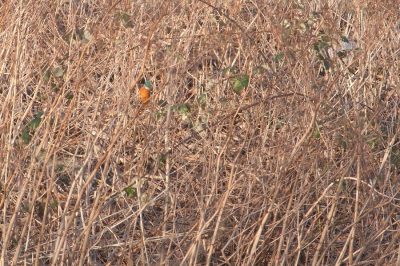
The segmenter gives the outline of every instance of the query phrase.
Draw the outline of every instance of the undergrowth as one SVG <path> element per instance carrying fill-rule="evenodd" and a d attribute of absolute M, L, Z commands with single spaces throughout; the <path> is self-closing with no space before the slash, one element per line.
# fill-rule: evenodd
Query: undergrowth
<path fill-rule="evenodd" d="M 399 181 L 400 147 L 398 134 L 400 18 L 398 1 L 246 1 L 176 1 L 9 1 L 0 6 L 1 43 L 0 94 L 1 187 L 0 206 L 1 265 L 394 265 L 399 262 L 400 185 Z M 151 99 L 145 104 L 140 103 L 139 88 L 146 83 L 152 87 Z"/>

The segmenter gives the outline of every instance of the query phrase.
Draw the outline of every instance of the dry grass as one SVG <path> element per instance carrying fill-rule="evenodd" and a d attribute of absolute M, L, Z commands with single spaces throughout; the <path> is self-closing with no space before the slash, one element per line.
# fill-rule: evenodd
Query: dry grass
<path fill-rule="evenodd" d="M 400 139 L 398 135 L 400 18 L 398 1 L 320 1 L 307 1 L 303 6 L 291 1 L 176 1 L 17 1 L 5 0 L 1 5 L 0 157 L 1 168 L 1 265 L 360 265 L 399 265 L 400 187 L 398 169 L 400 162 Z M 153 85 L 152 101 L 146 105 L 140 104 L 137 86 L 147 80 Z M 235 80 L 237 93 L 233 91 Z"/>

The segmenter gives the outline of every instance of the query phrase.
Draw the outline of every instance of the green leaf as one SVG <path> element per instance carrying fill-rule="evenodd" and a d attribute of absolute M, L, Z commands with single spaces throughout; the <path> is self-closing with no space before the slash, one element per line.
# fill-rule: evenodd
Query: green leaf
<path fill-rule="evenodd" d="M 154 115 L 155 115 L 155 118 L 160 119 L 164 117 L 164 116 L 161 112 L 157 111 L 156 111 Z"/>
<path fill-rule="evenodd" d="M 190 105 L 188 104 L 182 104 L 178 106 L 178 112 L 181 113 L 186 114 L 190 114 Z"/>
<path fill-rule="evenodd" d="M 37 118 L 39 117 L 36 118 L 31 120 L 29 124 L 29 125 L 32 129 L 36 129 L 39 125 L 41 121 L 41 118 Z"/>
<path fill-rule="evenodd" d="M 223 69 L 222 72 L 222 77 L 224 77 L 230 69 L 230 67 L 227 67 Z"/>
<path fill-rule="evenodd" d="M 243 89 L 243 87 L 240 81 L 238 80 L 236 81 L 235 82 L 233 90 L 236 94 L 241 94 L 241 93 Z"/>
<path fill-rule="evenodd" d="M 63 74 L 64 72 L 65 71 L 60 68 L 54 68 L 53 71 L 54 76 L 57 77 L 61 77 Z"/>
<path fill-rule="evenodd" d="M 207 96 L 206 94 L 202 94 L 198 97 L 197 101 L 200 106 L 204 109 L 206 104 Z"/>
<path fill-rule="evenodd" d="M 314 132 L 314 137 L 318 139 L 320 138 L 320 133 L 317 127 Z"/>
<path fill-rule="evenodd" d="M 277 63 L 283 56 L 285 54 L 282 53 L 277 54 L 273 59 L 273 62 Z"/>
<path fill-rule="evenodd" d="M 137 188 L 133 187 L 129 187 L 125 189 L 125 191 L 127 195 L 127 197 L 131 198 L 136 197 L 137 197 Z"/>
<path fill-rule="evenodd" d="M 38 114 L 36 118 L 30 121 L 29 126 L 34 130 L 38 127 L 39 127 L 41 121 L 41 117 L 43 114 L 42 112 L 38 112 Z"/>
<path fill-rule="evenodd" d="M 21 138 L 25 144 L 29 144 L 29 143 L 31 139 L 31 138 L 27 129 L 25 128 L 24 128 L 21 135 Z"/>
<path fill-rule="evenodd" d="M 246 75 L 242 77 L 240 81 L 241 81 L 243 87 L 247 87 L 249 83 L 249 76 Z"/>
<path fill-rule="evenodd" d="M 43 82 L 45 83 L 49 80 L 51 75 L 51 71 L 49 70 L 48 69 L 45 73 L 44 77 L 43 78 Z"/>
<path fill-rule="evenodd" d="M 167 157 L 165 154 L 160 154 L 158 159 L 159 161 L 159 166 L 162 167 L 165 165 Z"/>
<path fill-rule="evenodd" d="M 242 92 L 243 88 L 247 87 L 249 82 L 249 76 L 245 75 L 242 76 L 235 79 L 233 80 L 235 81 L 233 90 L 236 94 L 240 94 Z"/>
<path fill-rule="evenodd" d="M 227 67 L 222 70 L 222 74 L 221 74 L 223 78 L 226 74 L 230 73 L 235 74 L 239 73 L 239 72 L 238 68 L 233 66 L 234 67 Z"/>

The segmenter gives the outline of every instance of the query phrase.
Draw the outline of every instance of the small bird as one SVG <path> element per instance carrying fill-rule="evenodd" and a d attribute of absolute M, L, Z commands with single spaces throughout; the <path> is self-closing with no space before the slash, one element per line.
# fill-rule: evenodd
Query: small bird
<path fill-rule="evenodd" d="M 143 104 L 147 104 L 150 98 L 151 90 L 151 86 L 150 82 L 146 81 L 144 85 L 140 89 L 140 97 Z"/>

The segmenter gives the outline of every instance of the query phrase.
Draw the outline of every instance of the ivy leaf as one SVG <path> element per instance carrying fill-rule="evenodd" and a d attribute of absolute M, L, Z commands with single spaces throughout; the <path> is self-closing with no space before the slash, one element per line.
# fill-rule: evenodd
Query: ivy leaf
<path fill-rule="evenodd" d="M 156 110 L 155 114 L 154 114 L 157 119 L 162 119 L 164 116 L 161 112 L 157 111 Z"/>
<path fill-rule="evenodd" d="M 129 198 L 132 198 L 137 196 L 137 188 L 133 187 L 129 187 L 125 189 L 125 192 Z"/>
<path fill-rule="evenodd" d="M 43 82 L 45 83 L 49 80 L 51 75 L 51 71 L 49 70 L 48 70 L 44 73 L 46 74 L 43 76 Z"/>
<path fill-rule="evenodd" d="M 222 77 L 224 77 L 230 69 L 230 67 L 227 67 L 223 69 L 222 72 Z"/>
<path fill-rule="evenodd" d="M 159 166 L 162 167 L 165 165 L 167 157 L 165 154 L 160 154 L 158 158 Z"/>
<path fill-rule="evenodd" d="M 198 97 L 197 102 L 203 110 L 204 108 L 205 110 L 206 104 L 207 96 L 206 94 L 202 94 Z"/>
<path fill-rule="evenodd" d="M 190 115 L 190 105 L 185 103 L 186 104 L 182 104 L 178 106 L 178 112 L 182 114 Z"/>
<path fill-rule="evenodd" d="M 30 121 L 29 126 L 34 130 L 38 127 L 39 127 L 41 120 L 41 118 L 43 114 L 42 112 L 38 112 L 37 117 Z"/>
<path fill-rule="evenodd" d="M 314 132 L 314 137 L 318 139 L 320 138 L 320 133 L 317 127 Z"/>
<path fill-rule="evenodd" d="M 226 74 L 230 73 L 235 74 L 237 74 L 239 72 L 238 68 L 237 68 L 233 66 L 234 67 L 227 67 L 223 69 L 221 74 L 223 78 Z"/>
<path fill-rule="evenodd" d="M 236 94 L 240 94 L 242 92 L 243 88 L 247 87 L 249 82 L 249 76 L 245 75 L 242 76 L 235 79 L 234 80 L 234 86 L 233 90 Z"/>
<path fill-rule="evenodd" d="M 31 138 L 27 129 L 25 128 L 24 128 L 21 135 L 21 138 L 25 144 L 29 144 L 29 143 L 31 139 Z"/>

